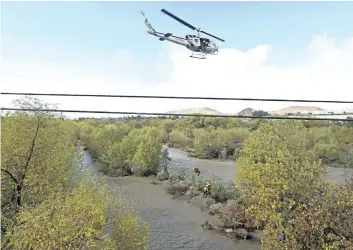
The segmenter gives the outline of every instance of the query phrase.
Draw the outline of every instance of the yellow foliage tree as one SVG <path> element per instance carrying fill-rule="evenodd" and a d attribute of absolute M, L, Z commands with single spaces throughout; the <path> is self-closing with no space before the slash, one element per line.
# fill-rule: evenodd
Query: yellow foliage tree
<path fill-rule="evenodd" d="M 327 250 L 340 249 L 353 249 L 353 186 L 347 185 L 342 185 L 340 186 L 335 184 L 327 186 L 325 193 L 320 197 L 307 204 L 303 204 L 296 210 L 300 210 L 291 222 L 291 225 L 284 229 L 285 236 L 287 234 L 286 240 L 280 243 L 276 242 L 280 247 L 276 247 L 276 249 L 291 249 L 296 250 L 323 249 Z"/>
<path fill-rule="evenodd" d="M 237 172 L 236 181 L 244 196 L 251 205 L 247 208 L 247 213 L 255 218 L 255 221 L 258 226 L 265 226 L 264 234 L 266 242 L 278 242 L 278 234 L 282 232 L 296 213 L 296 209 L 301 205 L 306 203 L 311 200 L 314 195 L 321 192 L 327 183 L 323 177 L 326 171 L 320 162 L 316 162 L 308 140 L 308 131 L 300 122 L 292 121 L 271 121 L 263 124 L 251 135 L 247 141 L 240 157 L 237 161 Z"/>
<path fill-rule="evenodd" d="M 16 249 L 119 249 L 129 250 L 140 249 L 147 249 L 148 245 L 149 228 L 124 201 L 111 195 L 105 182 L 93 177 L 86 177 L 84 181 L 76 188 L 71 192 L 65 196 L 55 199 L 49 199 L 42 203 L 34 209 L 25 209 L 18 214 L 17 218 L 18 222 L 11 234 L 8 235 L 9 242 L 8 247 L 12 247 Z"/>
<path fill-rule="evenodd" d="M 64 121 L 52 115 L 37 112 L 30 114 L 18 113 L 7 115 L 2 118 L 2 133 L 1 142 L 2 146 L 1 157 L 1 164 L 2 212 L 2 228 L 9 226 L 13 223 L 13 216 L 24 206 L 34 206 L 39 203 L 50 197 L 55 197 L 62 192 L 69 184 L 69 180 L 75 166 L 73 159 L 79 157 L 76 151 L 72 131 L 65 130 Z M 18 101 L 17 104 L 27 108 L 30 104 L 30 99 L 26 98 Z M 35 99 L 33 105 L 37 105 L 41 103 Z"/>
<path fill-rule="evenodd" d="M 1 119 L 1 142 L 2 146 L 1 157 L 1 207 L 2 211 L 1 222 L 2 248 L 7 249 L 106 249 L 145 249 L 148 245 L 148 227 L 124 201 L 111 195 L 105 182 L 90 177 L 79 171 L 80 157 L 75 144 L 78 129 L 73 122 L 65 121 L 60 115 L 34 111 L 34 112 L 8 114 Z M 16 104 L 25 108 L 46 108 L 50 106 L 37 99 L 26 98 L 17 100 Z M 126 234 L 126 238 L 114 238 L 114 232 L 119 232 L 119 237 Z M 108 231 L 113 232 L 112 236 L 105 235 Z"/>

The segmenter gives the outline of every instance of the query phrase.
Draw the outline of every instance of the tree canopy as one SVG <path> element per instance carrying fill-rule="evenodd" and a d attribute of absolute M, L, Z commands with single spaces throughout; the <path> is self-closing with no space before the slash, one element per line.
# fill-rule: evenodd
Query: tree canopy
<path fill-rule="evenodd" d="M 6 249 L 10 248 L 19 249 L 84 249 L 88 248 L 99 249 L 146 249 L 148 246 L 149 226 L 139 218 L 137 213 L 123 200 L 119 197 L 112 195 L 108 189 L 106 181 L 101 177 L 94 177 L 80 171 L 81 155 L 76 146 L 78 127 L 74 122 L 66 120 L 59 114 L 50 114 L 43 112 L 37 112 L 25 113 L 17 112 L 1 117 L 1 142 L 2 146 L 1 157 L 1 187 L 2 191 L 1 202 L 2 215 L 1 219 L 2 247 Z M 25 98 L 16 101 L 17 106 L 34 108 L 49 106 L 35 98 Z"/>
<path fill-rule="evenodd" d="M 237 161 L 237 170 L 236 183 L 241 190 L 244 198 L 249 205 L 246 212 L 250 217 L 255 218 L 256 225 L 264 229 L 262 244 L 263 249 L 340 249 L 353 246 L 353 236 L 352 195 L 353 189 L 332 184 L 325 178 L 326 169 L 316 156 L 308 135 L 309 131 L 300 122 L 290 121 L 275 121 L 264 124 L 248 138 L 241 155 Z M 279 241 L 281 234 L 285 240 Z M 348 224 L 342 225 L 343 221 Z"/>

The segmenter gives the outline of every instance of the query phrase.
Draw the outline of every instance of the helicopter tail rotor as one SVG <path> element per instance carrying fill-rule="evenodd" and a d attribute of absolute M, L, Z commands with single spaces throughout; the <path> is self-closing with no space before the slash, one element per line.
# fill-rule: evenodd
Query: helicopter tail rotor
<path fill-rule="evenodd" d="M 147 27 L 151 32 L 156 33 L 156 31 L 153 27 L 149 22 L 143 11 L 141 11 L 141 13 L 145 19 L 145 24 Z"/>

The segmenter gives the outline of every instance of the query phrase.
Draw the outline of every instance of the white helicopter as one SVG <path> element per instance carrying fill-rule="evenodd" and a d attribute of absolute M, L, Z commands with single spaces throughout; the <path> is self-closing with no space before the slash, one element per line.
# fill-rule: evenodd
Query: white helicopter
<path fill-rule="evenodd" d="M 165 33 L 157 32 L 148 21 L 144 13 L 141 10 L 141 14 L 145 17 L 145 24 L 149 30 L 148 29 L 147 33 L 160 38 L 158 40 L 162 41 L 166 40 L 183 46 L 192 51 L 190 57 L 200 59 L 206 59 L 206 55 L 209 54 L 213 55 L 217 55 L 219 51 L 216 43 L 211 40 L 207 38 L 200 37 L 200 33 L 202 33 L 219 40 L 225 43 L 225 40 L 205 32 L 193 26 L 186 22 L 169 12 L 163 9 L 161 11 L 179 22 L 193 30 L 197 30 L 197 35 L 186 35 L 185 38 L 174 36 L 170 33 Z"/>

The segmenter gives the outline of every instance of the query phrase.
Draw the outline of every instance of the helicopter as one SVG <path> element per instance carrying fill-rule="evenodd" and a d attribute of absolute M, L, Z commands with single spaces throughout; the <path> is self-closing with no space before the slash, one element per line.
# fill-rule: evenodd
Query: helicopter
<path fill-rule="evenodd" d="M 185 47 L 193 52 L 189 57 L 200 59 L 206 59 L 206 55 L 217 55 L 219 52 L 217 44 L 212 40 L 205 37 L 200 37 L 200 33 L 207 35 L 223 42 L 226 41 L 211 34 L 205 32 L 195 27 L 188 23 L 171 13 L 164 9 L 160 10 L 165 14 L 169 16 L 177 21 L 193 30 L 197 31 L 197 35 L 193 35 L 187 34 L 185 38 L 172 35 L 172 33 L 165 33 L 157 32 L 152 26 L 149 22 L 142 10 L 141 13 L 145 19 L 145 24 L 149 30 L 146 32 L 149 34 L 158 37 L 160 41 L 166 40 Z"/>

